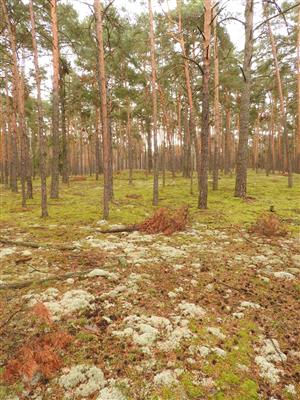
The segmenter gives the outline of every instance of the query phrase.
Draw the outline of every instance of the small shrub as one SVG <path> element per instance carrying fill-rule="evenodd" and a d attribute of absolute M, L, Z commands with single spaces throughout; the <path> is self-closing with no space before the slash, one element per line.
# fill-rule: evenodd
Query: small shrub
<path fill-rule="evenodd" d="M 272 213 L 265 213 L 258 217 L 258 218 L 255 224 L 252 225 L 249 230 L 250 233 L 254 233 L 269 237 L 280 236 L 285 236 L 287 235 L 287 231 L 284 225 L 280 220 L 276 214 Z"/>
<path fill-rule="evenodd" d="M 153 216 L 138 225 L 138 229 L 143 232 L 151 234 L 159 233 L 163 233 L 166 235 L 170 235 L 175 232 L 182 231 L 186 228 L 188 217 L 188 207 L 185 206 L 176 210 L 172 211 L 166 208 L 161 208 L 157 210 Z"/>

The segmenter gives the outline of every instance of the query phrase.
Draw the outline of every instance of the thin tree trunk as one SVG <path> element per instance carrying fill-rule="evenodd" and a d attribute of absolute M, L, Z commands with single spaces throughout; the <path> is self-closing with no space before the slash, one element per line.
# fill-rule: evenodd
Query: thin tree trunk
<path fill-rule="evenodd" d="M 100 132 L 100 110 L 98 106 L 96 104 L 95 109 L 95 163 L 96 165 L 95 166 L 96 180 L 100 179 L 99 178 L 99 174 L 101 173 L 100 160 L 100 138 L 99 140 Z"/>
<path fill-rule="evenodd" d="M 10 100 L 8 89 L 8 81 L 9 80 L 5 79 L 5 84 L 6 106 L 6 111 L 8 118 L 8 130 L 10 133 L 10 141 L 11 157 L 9 171 L 10 169 L 10 178 L 9 185 L 13 193 L 18 193 L 18 183 L 17 179 L 18 171 L 18 161 L 17 138 L 17 131 L 16 116 L 13 110 L 11 109 Z"/>
<path fill-rule="evenodd" d="M 21 81 L 20 73 L 19 69 L 17 56 L 16 35 L 16 28 L 11 22 L 9 18 L 6 2 L 3 0 L 1 0 L 1 4 L 4 17 L 8 31 L 8 36 L 11 48 L 11 53 L 13 68 L 13 97 L 13 115 L 14 121 L 13 123 L 15 131 L 19 133 L 20 151 L 21 164 L 20 168 L 21 178 L 22 200 L 22 207 L 26 207 L 26 170 L 25 147 L 27 145 L 26 140 L 25 122 L 24 107 L 24 98 L 22 98 Z"/>
<path fill-rule="evenodd" d="M 297 40 L 297 94 L 298 98 L 297 99 L 297 104 L 298 107 L 297 112 L 297 119 L 298 117 L 296 140 L 297 140 L 296 155 L 296 164 L 297 172 L 300 173 L 300 5 L 298 8 L 298 23 L 297 27 L 298 31 Z"/>
<path fill-rule="evenodd" d="M 151 124 L 149 120 L 147 118 L 146 122 L 146 126 L 147 142 L 147 169 L 148 173 L 150 173 L 153 167 L 152 152 L 152 143 L 151 128 Z"/>
<path fill-rule="evenodd" d="M 288 187 L 293 187 L 292 166 L 291 153 L 289 143 L 289 139 L 287 129 L 288 129 L 287 124 L 285 105 L 283 91 L 282 82 L 280 73 L 280 69 L 278 59 L 276 46 L 274 37 L 269 19 L 267 22 L 268 31 L 272 50 L 272 51 L 276 77 L 278 93 L 279 97 L 281 122 L 281 128 L 283 140 L 284 151 L 284 155 L 286 159 L 286 166 L 284 162 L 283 165 L 284 170 L 287 166 L 288 176 Z M 264 2 L 264 9 L 266 15 L 267 13 L 267 4 L 268 3 Z"/>
<path fill-rule="evenodd" d="M 132 171 L 133 167 L 132 162 L 133 164 L 132 144 L 132 140 L 131 123 L 131 108 L 130 101 L 131 100 L 127 99 L 127 125 L 126 129 L 127 133 L 128 153 L 128 158 L 129 178 L 129 183 L 131 186 L 133 182 L 132 179 Z"/>
<path fill-rule="evenodd" d="M 9 127 L 9 113 L 7 108 L 6 106 L 4 110 L 3 98 L 1 96 L 0 105 L 1 108 L 0 113 L 1 117 L 2 115 L 2 119 L 3 147 L 4 145 L 3 154 L 3 165 L 4 179 L 3 181 L 7 189 L 9 186 L 9 166 L 10 158 L 9 160 L 10 153 L 9 149 L 8 132 L 10 132 Z"/>
<path fill-rule="evenodd" d="M 46 147 L 44 131 L 43 111 L 41 93 L 41 78 L 38 57 L 38 53 L 36 37 L 35 22 L 35 17 L 33 8 L 33 4 L 32 0 L 30 0 L 29 6 L 31 23 L 31 30 L 33 50 L 35 71 L 35 78 L 37 90 L 37 101 L 38 123 L 39 149 L 39 162 L 41 182 L 41 205 L 42 217 L 48 217 L 47 200 L 47 193 L 46 178 L 47 174 L 46 169 Z"/>
<path fill-rule="evenodd" d="M 208 189 L 208 152 L 210 123 L 209 120 L 209 91 L 210 69 L 210 44 L 211 32 L 212 10 L 211 0 L 204 0 L 204 7 L 205 11 L 204 18 L 204 32 L 203 55 L 203 64 L 202 103 L 202 119 L 201 142 L 201 157 L 200 178 L 199 176 L 200 186 L 198 204 L 198 208 L 205 209 L 207 208 Z"/>
<path fill-rule="evenodd" d="M 244 50 L 243 73 L 243 85 L 240 104 L 240 110 L 239 119 L 240 123 L 238 147 L 236 163 L 236 171 L 235 194 L 236 197 L 245 197 L 247 193 L 247 175 L 248 153 L 248 140 L 249 130 L 250 108 L 251 73 L 251 65 L 253 49 L 253 12 L 254 4 L 253 0 L 246 0 L 245 15 L 245 45 Z"/>
<path fill-rule="evenodd" d="M 185 78 L 186 88 L 190 114 L 190 128 L 188 133 L 194 141 L 195 148 L 196 162 L 196 166 L 198 178 L 198 188 L 200 191 L 200 169 L 201 165 L 200 152 L 200 146 L 198 138 L 196 132 L 196 128 L 195 115 L 193 101 L 189 64 L 187 57 L 184 40 L 182 27 L 181 6 L 181 0 L 177 0 L 178 20 L 178 29 L 180 33 L 179 36 L 179 41 L 183 58 Z"/>
<path fill-rule="evenodd" d="M 166 135 L 165 128 L 163 134 L 163 139 L 161 151 L 161 160 L 162 178 L 162 186 L 165 187 L 166 181 L 166 146 L 165 141 Z"/>
<path fill-rule="evenodd" d="M 257 172 L 258 170 L 258 154 L 259 136 L 259 114 L 258 116 L 255 123 L 253 137 L 253 146 L 252 153 L 253 159 L 252 166 L 253 170 Z"/>
<path fill-rule="evenodd" d="M 224 160 L 224 171 L 225 175 L 228 175 L 231 169 L 231 161 L 232 163 L 231 150 L 232 145 L 231 142 L 231 111 L 228 104 L 228 107 L 225 112 L 226 112 L 226 117 L 225 138 L 225 148 L 224 153 L 225 151 Z"/>
<path fill-rule="evenodd" d="M 104 179 L 103 202 L 103 218 L 108 220 L 109 214 L 109 201 L 111 196 L 110 181 L 110 170 L 111 156 L 110 135 L 108 123 L 107 100 L 107 95 L 105 71 L 105 63 L 103 39 L 102 5 L 100 0 L 94 0 L 94 9 L 96 21 L 96 33 L 98 50 L 99 76 L 100 81 L 99 85 L 101 89 L 101 119 L 102 125 L 103 147 L 103 165 Z"/>
<path fill-rule="evenodd" d="M 155 44 L 154 27 L 152 5 L 152 0 L 148 0 L 149 23 L 150 29 L 150 41 L 151 63 L 151 72 L 152 102 L 152 122 L 153 142 L 154 146 L 153 163 L 153 171 L 154 175 L 153 180 L 153 205 L 156 206 L 158 205 L 158 194 L 159 196 L 158 187 L 159 172 L 158 163 L 158 153 L 157 130 L 157 92 L 156 81 L 157 71 L 155 49 Z"/>
<path fill-rule="evenodd" d="M 29 138 L 27 134 L 27 130 L 25 120 L 25 97 L 24 76 L 24 72 L 22 67 L 22 71 L 20 75 L 20 106 L 22 110 L 20 114 L 24 122 L 22 127 L 23 135 L 23 142 L 25 165 L 25 169 L 26 191 L 26 199 L 33 199 L 32 171 L 32 158 L 31 156 L 32 152 L 31 143 Z"/>
<path fill-rule="evenodd" d="M 60 71 L 60 95 L 61 117 L 61 134 L 62 144 L 61 148 L 62 178 L 62 183 L 69 185 L 69 177 L 68 154 L 67 132 L 66 123 L 66 87 L 65 76 L 66 72 L 63 70 L 63 66 L 61 66 Z"/>
<path fill-rule="evenodd" d="M 59 197 L 59 129 L 59 47 L 58 34 L 57 11 L 57 0 L 50 0 L 51 16 L 52 42 L 53 71 L 53 80 L 52 103 L 52 153 L 51 186 L 51 191 L 50 196 L 53 200 Z"/>
<path fill-rule="evenodd" d="M 215 4 L 214 11 L 214 24 L 213 22 L 214 30 L 214 113 L 215 135 L 214 160 L 213 171 L 213 190 L 217 190 L 218 188 L 219 173 L 220 159 L 220 141 L 221 137 L 220 126 L 220 114 L 219 91 L 219 64 L 218 47 L 217 24 L 217 8 Z"/>

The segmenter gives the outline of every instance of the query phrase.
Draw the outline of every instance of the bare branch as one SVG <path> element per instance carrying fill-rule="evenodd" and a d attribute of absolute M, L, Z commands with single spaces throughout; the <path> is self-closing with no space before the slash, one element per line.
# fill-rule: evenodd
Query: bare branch
<path fill-rule="evenodd" d="M 274 15 L 266 19 L 255 27 L 253 30 L 254 31 L 258 29 L 263 25 L 269 21 L 281 15 L 285 14 L 289 12 L 293 9 L 299 6 L 300 4 L 300 2 L 297 2 L 297 3 L 290 7 L 277 14 Z"/>

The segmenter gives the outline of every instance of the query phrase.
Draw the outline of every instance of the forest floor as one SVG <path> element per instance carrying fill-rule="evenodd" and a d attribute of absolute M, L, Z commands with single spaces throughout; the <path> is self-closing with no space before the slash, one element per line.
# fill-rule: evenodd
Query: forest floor
<path fill-rule="evenodd" d="M 153 213 L 151 202 L 152 177 L 136 172 L 133 186 L 129 186 L 124 173 L 115 176 L 115 196 L 109 224 L 101 220 L 101 184 L 91 179 L 71 182 L 69 187 L 62 188 L 60 200 L 49 200 L 50 217 L 45 220 L 40 219 L 38 185 L 36 181 L 34 200 L 28 200 L 28 211 L 20 208 L 20 197 L 1 188 L 0 207 L 0 237 L 16 241 L 36 242 L 45 245 L 35 248 L 13 244 L 0 244 L 0 399 L 13 400 L 17 399 L 164 400 L 204 399 L 219 400 L 295 400 L 300 398 L 300 246 L 299 239 L 300 217 L 300 176 L 295 176 L 295 188 L 287 189 L 286 177 L 249 173 L 249 198 L 245 200 L 232 198 L 234 178 L 221 178 L 219 191 L 209 193 L 209 210 L 196 210 L 197 196 L 191 194 L 188 180 L 168 176 L 165 187 L 160 191 L 160 206 L 177 207 L 188 203 L 191 216 L 187 229 L 169 236 L 137 233 L 102 234 L 100 229 L 139 222 Z M 270 238 L 249 232 L 248 228 L 262 212 L 268 211 L 271 205 L 288 230 L 288 235 Z M 31 286 L 15 289 L 6 286 L 31 281 Z M 61 244 L 73 247 L 62 249 Z"/>

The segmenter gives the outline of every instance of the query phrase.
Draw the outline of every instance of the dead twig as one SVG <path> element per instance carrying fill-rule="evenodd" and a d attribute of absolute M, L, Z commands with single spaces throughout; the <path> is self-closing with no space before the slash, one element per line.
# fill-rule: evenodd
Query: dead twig
<path fill-rule="evenodd" d="M 49 281 L 57 281 L 64 280 L 70 278 L 77 277 L 81 277 L 85 279 L 89 278 L 88 273 L 92 271 L 94 269 L 89 270 L 77 272 L 72 272 L 61 275 L 58 275 L 54 276 L 54 275 L 38 280 L 29 280 L 18 282 L 14 282 L 6 284 L 1 284 L 0 287 L 0 291 L 3 290 L 16 289 L 20 289 L 32 286 L 33 285 L 39 285 Z"/>
<path fill-rule="evenodd" d="M 76 246 L 68 245 L 51 244 L 45 243 L 40 243 L 25 241 L 7 239 L 7 238 L 0 237 L 0 243 L 7 244 L 24 247 L 39 248 L 50 248 L 61 250 L 74 250 L 78 248 Z"/>

